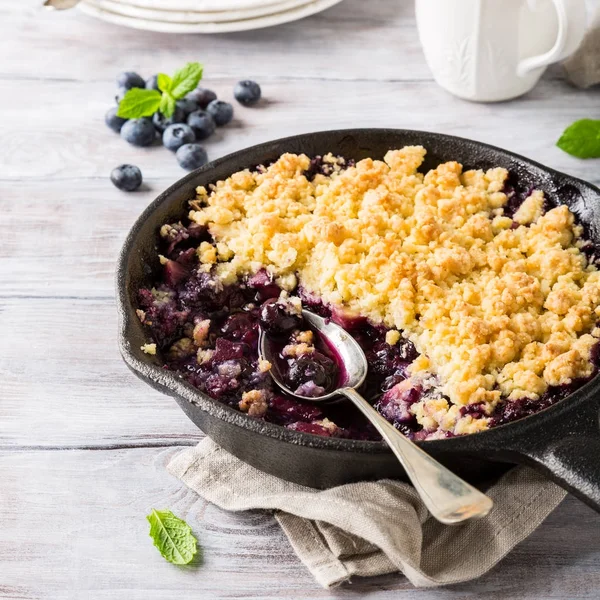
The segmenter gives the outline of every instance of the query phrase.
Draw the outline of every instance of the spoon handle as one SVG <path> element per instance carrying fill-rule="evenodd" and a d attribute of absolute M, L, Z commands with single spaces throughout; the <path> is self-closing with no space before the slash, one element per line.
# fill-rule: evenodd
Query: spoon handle
<path fill-rule="evenodd" d="M 468 519 L 484 517 L 493 506 L 492 500 L 442 465 L 402 434 L 386 420 L 355 390 L 347 387 L 337 391 L 353 402 L 377 429 L 392 450 L 406 472 L 410 480 L 433 517 L 445 524 L 457 524 Z"/>

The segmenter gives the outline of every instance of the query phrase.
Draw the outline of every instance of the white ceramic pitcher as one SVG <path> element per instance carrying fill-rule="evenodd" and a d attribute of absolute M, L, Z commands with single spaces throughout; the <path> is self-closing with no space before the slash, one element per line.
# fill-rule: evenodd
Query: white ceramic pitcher
<path fill-rule="evenodd" d="M 576 50 L 583 38 L 586 27 L 586 0 L 416 0 L 416 15 L 419 34 L 427 62 L 437 83 L 455 95 L 469 100 L 486 102 L 506 100 L 524 94 L 534 87 L 547 65 L 561 60 Z"/>

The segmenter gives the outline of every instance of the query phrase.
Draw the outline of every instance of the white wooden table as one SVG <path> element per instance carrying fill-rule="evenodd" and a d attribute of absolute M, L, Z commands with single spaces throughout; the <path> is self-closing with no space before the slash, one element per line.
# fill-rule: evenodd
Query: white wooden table
<path fill-rule="evenodd" d="M 114 75 L 123 70 L 136 70 L 147 77 L 159 70 L 169 73 L 190 59 L 204 62 L 206 84 L 227 100 L 237 79 L 252 78 L 260 82 L 268 102 L 256 109 L 236 108 L 236 120 L 206 144 L 212 158 L 262 141 L 296 133 L 348 126 L 386 126 L 433 130 L 466 136 L 517 151 L 551 166 L 600 184 L 599 163 L 571 160 L 553 145 L 563 127 L 578 117 L 599 117 L 599 91 L 576 91 L 561 79 L 560 69 L 552 70 L 533 92 L 516 102 L 493 105 L 470 104 L 449 96 L 432 81 L 419 48 L 411 3 L 407 0 L 348 0 L 321 15 L 273 29 L 212 37 L 165 35 L 129 30 L 97 22 L 74 11 L 58 14 L 39 10 L 40 0 L 0 1 L 0 598 L 111 599 L 308 598 L 515 599 L 600 599 L 600 517 L 570 497 L 537 532 L 482 580 L 442 590 L 415 590 L 399 575 L 360 581 L 331 592 L 320 589 L 294 555 L 271 516 L 259 513 L 232 515 L 205 503 L 165 472 L 164 463 L 183 446 L 196 443 L 203 436 L 170 399 L 150 389 L 127 371 L 117 352 L 113 276 L 116 254 L 131 223 L 152 198 L 183 174 L 168 150 L 131 148 L 103 125 L 103 116 L 115 92 Z M 150 542 L 145 516 L 151 508 L 170 508 L 190 522 L 203 547 L 203 565 L 179 569 L 162 560 Z M 111 168 L 125 161 L 140 165 L 146 179 L 143 191 L 124 195 L 107 180 Z"/>

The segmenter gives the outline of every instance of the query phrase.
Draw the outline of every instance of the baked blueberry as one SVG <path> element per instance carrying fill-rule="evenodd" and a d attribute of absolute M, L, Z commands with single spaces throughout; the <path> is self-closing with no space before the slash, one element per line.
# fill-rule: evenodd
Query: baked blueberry
<path fill-rule="evenodd" d="M 302 322 L 302 316 L 294 311 L 290 305 L 277 299 L 271 299 L 264 302 L 260 308 L 259 319 L 260 325 L 267 334 L 274 336 L 280 336 L 291 333 L 293 330 L 298 328 Z"/>
<path fill-rule="evenodd" d="M 156 131 L 152 122 L 149 118 L 143 117 L 143 118 L 128 120 L 122 127 L 120 133 L 123 139 L 133 145 L 138 146 L 148 146 L 152 144 L 156 137 Z"/>
<path fill-rule="evenodd" d="M 334 361 L 317 351 L 302 355 L 296 359 L 290 360 L 289 369 L 287 373 L 286 379 L 291 388 L 295 389 L 309 382 L 326 390 L 329 390 L 335 382 L 335 377 L 337 373 L 337 369 Z"/>
<path fill-rule="evenodd" d="M 188 143 L 181 146 L 176 152 L 176 157 L 178 162 L 181 167 L 187 170 L 193 170 L 202 166 L 208 162 L 208 157 L 205 149 L 200 144 L 194 143 Z"/>
<path fill-rule="evenodd" d="M 105 115 L 105 122 L 107 126 L 115 132 L 118 133 L 120 132 L 122 127 L 125 123 L 128 120 L 117 116 L 118 107 L 111 107 Z"/>
<path fill-rule="evenodd" d="M 176 123 L 168 126 L 164 131 L 162 138 L 163 145 L 170 150 L 175 152 L 182 146 L 185 144 L 190 144 L 195 141 L 195 134 L 191 127 L 182 123 Z"/>
<path fill-rule="evenodd" d="M 142 77 L 138 74 L 134 72 L 121 72 L 117 77 L 117 84 L 119 88 L 123 88 L 127 90 L 134 88 L 145 88 L 146 83 Z"/>
<path fill-rule="evenodd" d="M 159 111 L 153 114 L 152 121 L 155 127 L 158 132 L 163 133 L 167 127 L 175 123 L 184 123 L 186 119 L 185 113 L 180 107 L 176 106 L 174 111 L 171 117 L 166 117 Z"/>
<path fill-rule="evenodd" d="M 198 105 L 200 109 L 205 109 L 208 105 L 212 101 L 217 99 L 217 95 L 211 90 L 206 88 L 199 87 L 187 94 L 185 98 L 192 100 Z"/>
<path fill-rule="evenodd" d="M 139 168 L 136 166 L 128 164 L 124 164 L 115 168 L 111 171 L 110 178 L 112 182 L 118 189 L 129 192 L 138 189 L 142 182 L 142 174 Z"/>
<path fill-rule="evenodd" d="M 198 110 L 188 114 L 187 123 L 194 131 L 197 140 L 202 140 L 211 136 L 214 132 L 216 128 L 216 125 L 212 117 L 206 112 L 202 110 Z"/>
<path fill-rule="evenodd" d="M 233 108 L 231 104 L 220 100 L 214 100 L 208 104 L 206 111 L 211 115 L 217 126 L 221 126 L 225 125 L 231 121 L 233 117 Z"/>
<path fill-rule="evenodd" d="M 261 99 L 261 88 L 256 82 L 249 80 L 245 80 L 237 83 L 234 88 L 234 96 L 238 102 L 246 106 L 250 106 L 255 104 Z"/>

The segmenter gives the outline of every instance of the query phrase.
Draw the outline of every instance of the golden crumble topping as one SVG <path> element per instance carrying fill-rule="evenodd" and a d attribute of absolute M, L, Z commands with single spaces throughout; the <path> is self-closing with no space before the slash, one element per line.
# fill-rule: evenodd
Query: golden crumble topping
<path fill-rule="evenodd" d="M 483 402 L 485 414 L 490 415 L 501 397 L 537 399 L 550 387 L 591 375 L 590 351 L 600 335 L 595 326 L 600 318 L 600 274 L 580 250 L 582 231 L 565 205 L 544 212 L 544 192 L 534 190 L 512 217 L 504 215 L 506 169 L 464 170 L 458 162 L 447 162 L 424 174 L 417 172 L 427 151 L 416 145 L 388 152 L 383 161 L 365 159 L 343 171 L 330 155 L 331 173 L 308 179 L 304 174 L 311 162 L 306 155 L 285 154 L 268 167 L 255 172 L 241 171 L 207 189 L 199 187 L 189 219 L 207 227 L 216 244 L 201 243 L 197 255 L 227 284 L 266 267 L 279 285 L 290 290 L 298 284 L 330 304 L 398 331 L 413 342 L 420 355 L 411 365 L 412 380 L 435 376 L 445 398 L 423 400 L 410 408 L 425 429 L 467 433 L 487 427 L 489 419 L 462 415 L 458 407 Z M 387 342 L 394 345 L 401 337 L 392 331 Z"/>

